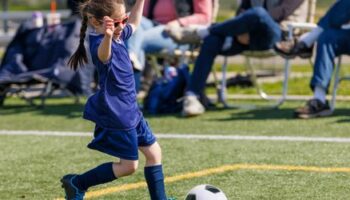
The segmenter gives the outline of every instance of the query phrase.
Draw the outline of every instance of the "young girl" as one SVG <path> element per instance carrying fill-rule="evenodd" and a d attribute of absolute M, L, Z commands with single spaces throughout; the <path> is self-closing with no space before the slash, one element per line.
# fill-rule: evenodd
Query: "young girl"
<path fill-rule="evenodd" d="M 143 8 L 144 0 L 137 0 L 128 18 L 123 0 L 89 0 L 80 5 L 80 11 L 83 19 L 80 36 L 80 43 L 78 49 L 69 61 L 69 65 L 74 69 L 87 62 L 87 56 L 84 44 L 85 38 L 88 23 L 94 30 L 89 36 L 90 50 L 93 63 L 96 65 L 99 75 L 99 84 L 100 90 L 95 94 L 89 98 L 85 107 L 84 118 L 93 121 L 96 125 L 94 133 L 94 138 L 88 147 L 116 157 L 121 158 L 119 162 L 104 163 L 82 174 L 71 174 L 63 176 L 61 180 L 63 189 L 65 189 L 66 199 L 71 199 L 78 200 L 83 199 L 85 193 L 89 187 L 109 182 L 121 177 L 134 173 L 138 166 L 138 149 L 146 156 L 146 165 L 144 169 L 144 173 L 151 199 L 154 200 L 166 200 L 166 196 L 164 186 L 164 180 L 161 162 L 161 149 L 138 107 L 134 83 L 132 67 L 127 50 L 124 44 L 135 30 L 140 21 Z"/>

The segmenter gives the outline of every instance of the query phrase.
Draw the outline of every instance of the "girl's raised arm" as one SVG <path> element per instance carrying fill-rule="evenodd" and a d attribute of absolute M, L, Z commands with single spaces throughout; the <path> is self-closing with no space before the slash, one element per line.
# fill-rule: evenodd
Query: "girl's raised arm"
<path fill-rule="evenodd" d="M 133 32 L 135 32 L 136 29 L 140 23 L 142 16 L 144 4 L 144 0 L 136 0 L 136 2 L 131 10 L 131 13 L 129 17 L 129 23 L 132 27 L 133 28 Z"/>
<path fill-rule="evenodd" d="M 98 57 L 100 61 L 104 63 L 108 62 L 111 57 L 111 53 L 113 33 L 115 29 L 113 19 L 112 19 L 109 17 L 105 16 L 103 19 L 104 37 L 98 49 Z"/>

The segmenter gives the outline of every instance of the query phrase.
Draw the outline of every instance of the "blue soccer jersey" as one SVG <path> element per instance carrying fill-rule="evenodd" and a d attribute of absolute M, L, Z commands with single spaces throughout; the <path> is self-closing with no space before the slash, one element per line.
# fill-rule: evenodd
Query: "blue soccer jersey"
<path fill-rule="evenodd" d="M 99 126 L 107 129 L 124 130 L 135 128 L 142 116 L 142 114 L 138 106 L 136 95 L 134 78 L 132 65 L 124 41 L 128 39 L 132 33 L 132 27 L 128 24 L 124 28 L 119 40 L 113 40 L 111 58 L 107 63 L 102 63 L 97 57 L 98 48 L 104 36 L 102 35 L 90 34 L 89 38 L 90 42 L 90 51 L 92 60 L 98 71 L 99 77 L 99 85 L 100 89 L 93 95 L 88 100 L 85 106 L 84 114 L 84 118 L 93 121 Z"/>

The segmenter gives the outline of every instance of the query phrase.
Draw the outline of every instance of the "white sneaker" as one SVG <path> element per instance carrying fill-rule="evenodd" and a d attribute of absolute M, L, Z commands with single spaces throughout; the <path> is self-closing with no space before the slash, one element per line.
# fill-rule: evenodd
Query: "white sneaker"
<path fill-rule="evenodd" d="M 168 32 L 167 32 L 170 37 L 176 42 L 180 44 L 200 44 L 202 40 L 198 34 L 197 33 L 197 28 L 192 26 L 187 26 L 189 27 L 173 27 L 169 28 Z"/>
<path fill-rule="evenodd" d="M 197 98 L 198 97 L 194 96 L 190 95 L 191 96 L 185 96 L 184 99 L 183 105 L 182 116 L 186 117 L 197 116 L 202 114 L 205 112 L 205 108 L 204 107 Z"/>

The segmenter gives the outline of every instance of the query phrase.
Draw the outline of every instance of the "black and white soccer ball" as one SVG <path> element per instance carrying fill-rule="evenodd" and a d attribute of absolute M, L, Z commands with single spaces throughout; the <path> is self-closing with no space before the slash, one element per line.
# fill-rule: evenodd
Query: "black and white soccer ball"
<path fill-rule="evenodd" d="M 227 198 L 223 191 L 216 187 L 211 185 L 205 184 L 200 185 L 196 186 L 190 190 L 185 199 L 186 200 L 227 200 Z"/>

